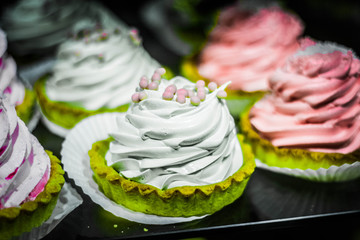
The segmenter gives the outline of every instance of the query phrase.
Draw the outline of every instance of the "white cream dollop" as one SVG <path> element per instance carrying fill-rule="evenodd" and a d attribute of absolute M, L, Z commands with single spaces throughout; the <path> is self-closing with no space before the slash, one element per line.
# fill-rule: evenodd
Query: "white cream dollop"
<path fill-rule="evenodd" d="M 91 32 L 88 36 L 84 36 L 79 39 L 70 39 L 60 46 L 57 56 L 57 61 L 53 69 L 52 74 L 46 82 L 46 92 L 49 98 L 54 101 L 66 102 L 75 105 L 80 106 L 89 110 L 96 110 L 100 108 L 114 108 L 129 103 L 131 98 L 131 94 L 138 84 L 138 79 L 143 75 L 151 74 L 160 64 L 149 55 L 142 46 L 136 43 L 130 36 L 131 30 L 122 27 L 118 28 L 106 28 Z"/>
<path fill-rule="evenodd" d="M 235 125 L 224 100 L 220 99 L 216 96 L 217 92 L 224 89 L 227 85 L 222 86 L 211 93 L 206 89 L 207 93 L 206 98 L 199 106 L 193 106 L 188 98 L 185 103 L 179 103 L 174 100 L 162 100 L 162 94 L 168 85 L 175 84 L 179 88 L 195 90 L 195 84 L 182 77 L 175 77 L 169 81 L 163 79 L 158 90 L 145 90 L 147 98 L 131 106 L 125 116 L 117 118 L 118 130 L 110 135 L 115 139 L 110 145 L 110 148 L 106 157 L 108 166 L 112 166 L 122 175 L 127 178 L 162 189 L 184 186 L 205 185 L 221 182 L 233 174 L 241 167 L 243 162 L 241 148 L 236 135 Z"/>

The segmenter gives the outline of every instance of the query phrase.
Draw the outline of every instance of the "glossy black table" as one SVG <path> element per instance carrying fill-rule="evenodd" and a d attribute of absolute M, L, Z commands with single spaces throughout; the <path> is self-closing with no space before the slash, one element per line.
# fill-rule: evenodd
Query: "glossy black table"
<path fill-rule="evenodd" d="M 262 234 L 268 236 L 269 231 L 273 234 L 286 233 L 298 235 L 304 233 L 305 228 L 309 232 L 321 229 L 327 234 L 332 232 L 337 233 L 344 227 L 344 234 L 353 235 L 360 231 L 360 179 L 342 183 L 317 183 L 274 173 L 260 169 L 256 169 L 249 182 L 243 196 L 230 205 L 216 213 L 200 220 L 184 223 L 165 225 L 148 225 L 132 222 L 115 216 L 96 204 L 75 185 L 73 181 L 66 176 L 67 181 L 81 194 L 84 202 L 64 219 L 45 239 L 124 239 L 133 238 L 174 239 L 199 236 L 217 239 L 226 236 L 252 236 Z M 52 134 L 40 123 L 33 133 L 45 147 L 60 157 L 61 146 L 63 139 Z"/>

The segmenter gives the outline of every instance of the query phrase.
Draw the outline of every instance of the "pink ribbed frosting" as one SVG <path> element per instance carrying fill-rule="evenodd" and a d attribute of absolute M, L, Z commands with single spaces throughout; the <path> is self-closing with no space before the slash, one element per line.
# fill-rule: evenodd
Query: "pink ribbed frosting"
<path fill-rule="evenodd" d="M 271 141 L 275 147 L 298 148 L 319 152 L 347 154 L 360 148 L 360 62 L 349 49 L 330 43 L 316 43 L 306 38 L 299 51 L 287 60 L 285 65 L 277 70 L 270 78 L 269 83 L 272 94 L 261 100 L 251 109 L 250 116 L 251 124 L 262 137 Z"/>
<path fill-rule="evenodd" d="M 298 18 L 283 11 L 277 7 L 264 8 L 255 13 L 251 13 L 234 7 L 230 7 L 221 13 L 218 24 L 211 34 L 207 45 L 201 53 L 198 66 L 198 70 L 201 75 L 210 80 L 222 84 L 226 82 L 231 81 L 230 89 L 250 92 L 255 91 L 264 91 L 268 90 L 267 80 L 270 74 L 277 68 L 283 65 L 287 57 L 292 54 L 298 49 L 299 45 L 297 40 L 304 30 L 301 22 Z"/>
<path fill-rule="evenodd" d="M 7 99 L 0 98 L 0 209 L 12 207 L 17 207 L 24 202 L 35 199 L 38 194 L 42 192 L 50 176 L 50 159 L 36 138 L 30 133 L 25 125 L 17 116 L 14 106 L 9 103 Z"/>

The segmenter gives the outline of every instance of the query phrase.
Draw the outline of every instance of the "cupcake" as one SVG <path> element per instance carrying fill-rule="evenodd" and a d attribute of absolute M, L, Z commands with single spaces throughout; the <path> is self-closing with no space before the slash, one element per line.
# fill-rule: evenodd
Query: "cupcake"
<path fill-rule="evenodd" d="M 242 136 L 237 135 L 234 121 L 229 112 L 223 97 L 227 94 L 224 90 L 228 84 L 224 84 L 218 88 L 213 83 L 205 87 L 203 80 L 195 84 L 182 77 L 175 77 L 170 80 L 160 79 L 163 70 L 159 69 L 155 71 L 150 81 L 144 78 L 140 81 L 140 87 L 132 96 L 133 104 L 126 113 L 117 118 L 117 128 L 110 134 L 109 138 L 95 142 L 89 152 L 91 169 L 93 170 L 95 180 L 106 196 L 115 202 L 133 211 L 154 215 L 168 217 L 182 217 L 199 216 L 213 213 L 234 201 L 241 196 L 255 166 L 253 156 L 249 146 L 243 143 Z"/>
<path fill-rule="evenodd" d="M 7 54 L 7 41 L 5 33 L 0 29 L 0 95 L 3 95 L 7 97 L 11 105 L 16 106 L 16 111 L 19 117 L 27 124 L 29 124 L 32 117 L 34 116 L 36 104 L 34 92 L 30 88 L 26 88 L 22 81 L 19 80 L 17 76 L 17 68 L 16 64 L 14 60 L 11 56 Z"/>
<path fill-rule="evenodd" d="M 110 24 L 116 22 L 116 18 L 111 15 L 106 9 L 99 4 L 93 1 L 73 0 L 64 0 L 60 1 L 54 0 L 21 0 L 4 9 L 0 22 L 1 26 L 7 33 L 10 47 L 10 51 L 14 56 L 19 57 L 37 58 L 55 51 L 57 46 L 67 39 L 69 32 L 94 25 L 94 22 L 98 22 Z"/>
<path fill-rule="evenodd" d="M 45 220 L 49 218 L 57 202 L 58 196 L 64 182 L 63 176 L 64 172 L 60 166 L 60 162 L 51 152 L 45 151 L 38 141 L 28 130 L 25 125 L 16 115 L 14 107 L 10 105 L 7 99 L 0 98 L 0 120 L 1 118 L 0 133 L 0 233 L 1 239 L 9 239 L 14 236 L 17 236 L 24 232 L 30 231 L 32 228 L 40 226 Z"/>
<path fill-rule="evenodd" d="M 228 101 L 231 113 L 236 116 L 243 110 L 250 106 L 266 92 L 269 90 L 267 83 L 268 78 L 270 74 L 283 64 L 288 56 L 294 53 L 299 48 L 298 39 L 303 31 L 303 26 L 301 21 L 295 16 L 275 6 L 257 9 L 242 5 L 229 7 L 223 10 L 220 14 L 218 22 L 213 31 L 211 32 L 207 43 L 197 56 L 185 60 L 182 66 L 182 73 L 192 79 L 205 79 L 221 84 L 230 81 L 233 83 L 229 86 L 229 96 Z M 243 101 L 229 101 L 233 99 L 241 100 Z"/>
<path fill-rule="evenodd" d="M 138 84 L 137 80 L 143 75 L 151 73 L 161 65 L 149 55 L 142 46 L 140 37 L 136 29 L 129 29 L 121 27 L 112 28 L 106 27 L 102 27 L 98 25 L 95 29 L 86 29 L 79 32 L 72 38 L 62 44 L 59 48 L 57 55 L 57 60 L 51 72 L 37 81 L 35 85 L 35 89 L 37 96 L 46 125 L 55 133 L 61 136 L 65 136 L 68 131 L 77 123 L 84 118 L 97 113 L 119 111 L 126 111 L 130 103 L 131 93 Z"/>
<path fill-rule="evenodd" d="M 331 43 L 318 43 L 306 38 L 302 43 L 301 49 L 288 59 L 285 64 L 271 75 L 269 82 L 271 93 L 255 104 L 248 113 L 242 116 L 241 127 L 247 140 L 251 143 L 256 157 L 261 165 L 265 165 L 274 169 L 286 169 L 291 174 L 298 172 L 300 177 L 306 177 L 317 180 L 330 181 L 338 181 L 351 179 L 359 176 L 360 120 L 360 61 L 350 49 Z"/>

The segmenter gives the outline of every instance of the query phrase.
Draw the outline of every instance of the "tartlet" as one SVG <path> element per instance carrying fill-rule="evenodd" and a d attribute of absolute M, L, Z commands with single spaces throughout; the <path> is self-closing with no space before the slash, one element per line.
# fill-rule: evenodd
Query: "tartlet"
<path fill-rule="evenodd" d="M 207 89 L 201 81 L 196 85 L 181 77 L 175 77 L 169 81 L 162 79 L 159 86 L 159 70 L 156 70 L 150 83 L 143 79 L 139 82 L 142 87 L 131 97 L 134 102 L 125 115 L 117 119 L 118 130 L 110 134 L 110 138 L 95 142 L 89 152 L 90 160 L 90 165 L 94 173 L 94 178 L 100 188 L 107 197 L 133 211 L 167 217 L 182 217 L 199 216 L 213 213 L 234 201 L 241 196 L 250 177 L 255 168 L 255 164 L 251 148 L 242 141 L 242 136 L 236 134 L 235 124 L 223 100 L 226 84 L 218 88 L 212 84 Z M 180 127 L 173 125 L 178 119 Z M 209 114 L 213 114 L 213 120 L 208 119 Z M 154 81 L 157 88 L 153 88 Z M 210 123 L 205 123 L 207 118 Z M 193 130 L 198 127 L 198 131 Z"/>

